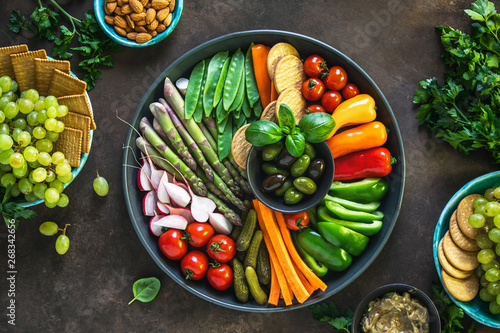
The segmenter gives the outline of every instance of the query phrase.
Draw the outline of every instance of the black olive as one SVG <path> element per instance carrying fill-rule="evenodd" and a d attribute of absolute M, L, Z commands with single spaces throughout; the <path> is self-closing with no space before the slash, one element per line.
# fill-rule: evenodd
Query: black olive
<path fill-rule="evenodd" d="M 283 184 L 285 182 L 286 178 L 283 174 L 277 173 L 276 174 L 270 175 L 266 177 L 263 181 L 261 185 L 261 191 L 265 193 L 270 193 L 275 191 L 280 188 Z"/>
<path fill-rule="evenodd" d="M 307 176 L 313 180 L 316 181 L 320 179 L 324 172 L 325 167 L 325 163 L 323 159 L 314 159 L 310 164 L 307 171 Z"/>

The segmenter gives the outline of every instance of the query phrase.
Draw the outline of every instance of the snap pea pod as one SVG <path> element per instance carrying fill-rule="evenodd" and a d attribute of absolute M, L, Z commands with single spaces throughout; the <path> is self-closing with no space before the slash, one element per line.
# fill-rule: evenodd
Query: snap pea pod
<path fill-rule="evenodd" d="M 339 218 L 351 221 L 362 222 L 370 222 L 374 220 L 382 220 L 384 216 L 383 212 L 379 211 L 369 212 L 358 211 L 350 210 L 332 201 L 326 201 L 325 206 L 328 210 L 332 214 L 339 217 Z"/>
<path fill-rule="evenodd" d="M 260 99 L 254 104 L 253 108 L 254 114 L 257 119 L 259 119 L 263 111 L 263 107 Z"/>
<path fill-rule="evenodd" d="M 227 75 L 227 71 L 230 63 L 231 58 L 229 56 L 225 61 L 214 92 L 213 107 L 215 108 L 219 103 L 221 101 L 224 84 Z M 222 109 L 222 105 L 221 103 L 221 107 Z"/>
<path fill-rule="evenodd" d="M 207 118 L 211 113 L 214 108 L 214 100 L 215 92 L 225 63 L 228 58 L 228 51 L 220 52 L 216 54 L 211 58 L 207 68 L 207 74 L 206 81 L 204 86 L 203 99 L 203 104 L 204 114 Z"/>
<path fill-rule="evenodd" d="M 223 106 L 225 110 L 229 110 L 235 99 L 238 92 L 239 86 L 244 69 L 244 55 L 239 47 L 233 55 L 232 55 L 231 59 L 225 80 L 222 95 Z"/>
<path fill-rule="evenodd" d="M 327 195 L 323 198 L 323 203 L 327 201 L 331 201 L 341 205 L 346 208 L 348 209 L 367 212 L 373 212 L 377 210 L 380 206 L 381 202 L 379 201 L 375 201 L 368 203 L 360 203 L 341 198 L 333 196 Z"/>
<path fill-rule="evenodd" d="M 196 106 L 193 116 L 193 118 L 197 123 L 201 122 L 203 115 L 203 97 L 204 91 L 207 75 L 207 66 L 205 66 L 204 71 L 203 77 L 200 89 L 199 97 Z"/>
<path fill-rule="evenodd" d="M 230 117 L 227 122 L 223 132 L 218 134 L 217 141 L 217 146 L 219 159 L 222 160 L 228 156 L 231 149 L 232 135 L 232 120 Z"/>
<path fill-rule="evenodd" d="M 242 112 L 247 121 L 252 115 L 252 108 L 249 103 L 247 95 L 245 95 L 244 98 L 242 106 Z"/>
<path fill-rule="evenodd" d="M 252 49 L 253 43 L 251 43 L 246 53 L 245 58 L 245 76 L 246 92 L 247 100 L 249 105 L 251 109 L 259 99 L 259 94 L 256 81 L 255 76 L 253 65 L 252 54 Z M 249 116 L 246 115 L 247 119 Z"/>
<path fill-rule="evenodd" d="M 317 208 L 317 213 L 319 221 L 323 221 L 335 223 L 342 225 L 360 233 L 366 236 L 370 236 L 374 235 L 379 232 L 383 225 L 383 222 L 379 220 L 374 220 L 370 222 L 360 222 L 348 221 L 335 218 L 329 215 L 328 211 L 325 206 L 321 206 Z"/>
<path fill-rule="evenodd" d="M 228 115 L 229 117 L 229 112 L 226 110 L 225 110 L 223 106 L 223 102 L 221 101 L 216 107 L 215 113 L 217 121 L 217 125 L 220 129 L 220 123 L 227 119 Z"/>
<path fill-rule="evenodd" d="M 194 67 L 190 75 L 188 86 L 186 92 L 186 103 L 184 113 L 184 118 L 190 119 L 193 115 L 197 106 L 198 100 L 200 97 L 201 87 L 203 80 L 205 69 L 205 60 L 203 60 Z"/>
<path fill-rule="evenodd" d="M 241 110 L 244 99 L 245 93 L 245 74 L 243 70 L 242 73 L 240 77 L 240 81 L 238 85 L 238 90 L 235 97 L 233 102 L 229 109 L 229 112 L 236 111 L 238 111 L 238 119 Z"/>
<path fill-rule="evenodd" d="M 213 137 L 217 137 L 219 134 L 220 133 L 224 132 L 225 129 L 229 119 L 231 118 L 229 117 L 225 117 L 222 121 L 218 122 L 217 127 L 217 135 Z"/>

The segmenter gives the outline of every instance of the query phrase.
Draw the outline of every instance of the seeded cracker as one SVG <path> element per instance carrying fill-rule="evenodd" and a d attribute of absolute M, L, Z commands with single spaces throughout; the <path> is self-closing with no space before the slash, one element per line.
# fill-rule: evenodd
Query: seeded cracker
<path fill-rule="evenodd" d="M 0 47 L 0 77 L 7 75 L 14 79 L 15 75 L 10 56 L 12 54 L 23 53 L 28 52 L 28 48 L 26 44 L 21 45 L 3 47 Z"/>
<path fill-rule="evenodd" d="M 81 115 L 91 117 L 91 125 L 90 129 L 95 131 L 96 127 L 89 101 L 86 94 L 80 94 L 76 95 L 65 96 L 58 98 L 58 103 L 61 105 L 66 105 L 70 111 Z"/>
<path fill-rule="evenodd" d="M 21 92 L 35 87 L 35 63 L 34 59 L 37 58 L 47 59 L 46 51 L 44 49 L 40 49 L 40 50 L 25 52 L 26 53 L 10 54 L 11 61 L 15 75 L 16 81 L 18 82 L 19 88 Z"/>
<path fill-rule="evenodd" d="M 55 68 L 50 85 L 49 90 L 49 94 L 59 98 L 59 97 L 63 96 L 80 94 L 84 94 L 86 90 L 87 85 L 85 81 L 80 80 L 77 78 L 63 72 Z"/>
<path fill-rule="evenodd" d="M 58 140 L 54 144 L 53 151 L 59 151 L 63 152 L 70 165 L 73 167 L 80 167 L 80 162 L 83 131 L 77 129 L 69 127 L 65 127 L 64 131 L 60 134 Z"/>
<path fill-rule="evenodd" d="M 54 69 L 58 69 L 67 74 L 70 74 L 70 62 L 68 61 L 35 58 L 35 82 L 36 88 L 41 96 L 47 96 L 48 94 L 50 83 L 53 75 Z"/>
<path fill-rule="evenodd" d="M 64 122 L 65 128 L 68 127 L 74 128 L 82 131 L 82 142 L 81 151 L 84 153 L 89 153 L 90 147 L 90 124 L 91 122 L 90 117 L 81 115 L 73 112 L 68 112 L 68 114 L 60 119 Z"/>

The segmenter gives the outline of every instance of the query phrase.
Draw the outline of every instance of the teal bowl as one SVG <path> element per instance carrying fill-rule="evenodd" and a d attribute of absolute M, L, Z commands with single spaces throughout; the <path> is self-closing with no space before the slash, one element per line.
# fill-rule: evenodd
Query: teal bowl
<path fill-rule="evenodd" d="M 176 0 L 174 10 L 172 13 L 172 21 L 171 23 L 164 32 L 158 34 L 146 43 L 138 43 L 125 37 L 118 35 L 112 26 L 106 23 L 104 19 L 105 14 L 104 8 L 105 0 L 94 0 L 94 10 L 96 18 L 101 28 L 111 39 L 119 44 L 129 47 L 144 47 L 153 45 L 161 41 L 171 34 L 177 25 L 180 19 L 183 9 L 183 0 Z"/>
<path fill-rule="evenodd" d="M 500 185 L 500 171 L 495 171 L 476 178 L 464 185 L 461 189 L 457 191 L 447 203 L 440 216 L 434 233 L 433 244 L 433 255 L 435 264 L 441 283 L 443 283 L 441 276 L 441 266 L 438 259 L 438 248 L 439 242 L 449 229 L 449 221 L 454 211 L 457 207 L 462 198 L 470 194 L 483 194 L 486 189 Z M 465 313 L 478 322 L 484 325 L 496 328 L 500 328 L 500 315 L 494 315 L 489 312 L 488 303 L 480 299 L 479 296 L 468 302 L 462 302 L 455 299 L 448 293 L 450 297 L 456 305 L 463 309 Z"/>

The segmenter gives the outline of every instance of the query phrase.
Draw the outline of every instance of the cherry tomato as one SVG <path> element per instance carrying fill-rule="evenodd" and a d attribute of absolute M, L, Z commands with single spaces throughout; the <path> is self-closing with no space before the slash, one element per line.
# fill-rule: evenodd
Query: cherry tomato
<path fill-rule="evenodd" d="M 334 111 L 337 106 L 341 103 L 342 99 L 342 98 L 341 94 L 337 91 L 333 90 L 329 90 L 324 93 L 321 100 L 321 104 L 324 108 L 326 112 L 331 113 Z"/>
<path fill-rule="evenodd" d="M 347 83 L 347 75 L 346 70 L 339 66 L 332 66 L 334 67 L 330 68 L 328 76 L 324 79 L 325 87 L 331 90 L 341 90 Z"/>
<path fill-rule="evenodd" d="M 326 63 L 326 62 L 321 56 L 317 55 L 310 55 L 304 62 L 304 70 L 306 74 L 310 77 L 319 77 L 328 70 Z"/>
<path fill-rule="evenodd" d="M 285 221 L 288 228 L 292 230 L 300 230 L 308 226 L 310 222 L 310 218 L 308 213 L 309 212 L 305 211 L 304 212 L 300 212 L 291 214 L 285 214 Z"/>
<path fill-rule="evenodd" d="M 310 78 L 304 82 L 302 86 L 302 94 L 306 100 L 313 101 L 315 101 L 320 100 L 325 91 L 325 87 L 324 84 L 320 79 L 316 78 Z"/>
<path fill-rule="evenodd" d="M 221 291 L 226 290 L 232 286 L 234 277 L 233 271 L 229 265 L 225 264 L 219 264 L 213 265 L 211 264 L 207 272 L 207 279 L 210 285 L 215 289 Z"/>
<path fill-rule="evenodd" d="M 307 107 L 309 108 L 306 109 L 306 113 L 315 113 L 326 112 L 324 108 L 320 105 L 318 104 L 314 104 Z"/>
<path fill-rule="evenodd" d="M 195 280 L 200 280 L 206 275 L 209 265 L 207 256 L 203 252 L 195 250 L 186 254 L 181 261 L 181 269 L 183 274 L 185 275 L 186 279 Z"/>
<path fill-rule="evenodd" d="M 345 99 L 349 99 L 359 94 L 360 93 L 359 89 L 356 85 L 351 83 L 347 83 L 345 87 L 342 90 L 342 95 Z"/>
<path fill-rule="evenodd" d="M 168 258 L 172 260 L 178 260 L 182 258 L 186 254 L 188 250 L 188 243 L 184 237 L 183 233 L 181 230 L 170 228 L 160 236 L 158 241 L 160 249 L 164 255 Z"/>
<path fill-rule="evenodd" d="M 236 248 L 235 243 L 231 238 L 227 236 L 222 234 L 218 234 L 210 239 L 207 245 L 207 253 L 209 257 L 215 260 L 220 263 L 225 263 L 231 260 L 234 256 L 236 252 Z"/>
<path fill-rule="evenodd" d="M 210 239 L 214 236 L 215 232 L 213 227 L 209 223 L 199 222 L 193 222 L 188 224 L 186 228 L 186 237 L 189 243 L 190 244 L 195 247 L 201 247 L 206 245 Z"/>

